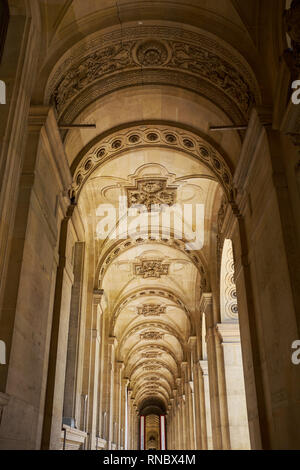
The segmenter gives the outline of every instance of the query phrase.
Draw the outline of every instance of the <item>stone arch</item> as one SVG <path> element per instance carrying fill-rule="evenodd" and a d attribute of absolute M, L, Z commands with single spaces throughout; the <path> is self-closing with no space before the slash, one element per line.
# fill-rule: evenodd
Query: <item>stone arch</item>
<path fill-rule="evenodd" d="M 204 279 L 208 278 L 206 277 L 207 271 L 204 265 L 204 260 L 203 260 L 200 252 L 192 252 L 185 248 L 186 239 L 178 240 L 173 238 L 173 232 L 170 233 L 170 239 L 165 239 L 161 237 L 158 239 L 153 239 L 146 233 L 141 232 L 137 239 L 129 238 L 126 240 L 120 240 L 107 248 L 107 250 L 102 249 L 103 254 L 98 261 L 95 274 L 95 282 L 97 283 L 97 287 L 101 288 L 101 283 L 107 269 L 112 262 L 122 253 L 134 247 L 142 244 L 144 245 L 148 243 L 155 244 L 162 244 L 171 247 L 184 253 L 195 266 Z"/>
<path fill-rule="evenodd" d="M 155 287 L 151 288 L 142 289 L 140 288 L 128 293 L 123 297 L 119 300 L 113 313 L 111 317 L 110 327 L 111 331 L 113 331 L 115 324 L 120 313 L 122 308 L 131 300 L 135 300 L 137 298 L 141 298 L 147 296 L 151 297 L 151 296 L 160 298 L 170 300 L 178 307 L 183 311 L 187 318 L 193 331 L 194 327 L 194 323 L 193 318 L 180 296 L 172 291 L 168 289 L 159 287 Z"/>
<path fill-rule="evenodd" d="M 77 200 L 82 189 L 85 183 L 95 170 L 109 160 L 132 150 L 148 148 L 167 148 L 193 157 L 202 163 L 212 171 L 218 181 L 224 189 L 228 199 L 232 201 L 233 193 L 232 171 L 230 167 L 226 156 L 218 149 L 201 136 L 194 130 L 188 130 L 177 125 L 173 124 L 152 124 L 142 123 L 138 125 L 130 126 L 121 131 L 111 130 L 110 135 L 99 136 L 97 144 L 93 143 L 78 156 L 72 166 L 73 178 L 73 183 L 70 193 L 73 198 Z"/>
<path fill-rule="evenodd" d="M 191 31 L 176 25 L 163 24 L 157 25 L 145 24 L 138 29 L 131 25 L 118 26 L 89 36 L 89 38 L 76 44 L 60 58 L 52 70 L 45 91 L 45 103 L 53 103 L 61 120 L 70 122 L 91 102 L 119 88 L 134 86 L 140 83 L 147 84 L 170 84 L 195 91 L 217 102 L 235 122 L 240 121 L 247 115 L 252 105 L 260 100 L 260 93 L 252 70 L 244 58 L 228 44 L 220 41 L 216 36 L 208 35 L 200 30 Z M 116 47 L 117 40 L 121 42 L 122 46 Z"/>

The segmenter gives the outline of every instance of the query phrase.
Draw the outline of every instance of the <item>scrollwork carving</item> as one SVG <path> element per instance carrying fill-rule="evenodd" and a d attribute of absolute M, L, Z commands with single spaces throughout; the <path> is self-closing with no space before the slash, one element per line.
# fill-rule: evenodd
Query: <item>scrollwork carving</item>
<path fill-rule="evenodd" d="M 48 87 L 47 96 L 51 96 L 58 113 L 61 114 L 75 97 L 98 81 L 128 71 L 138 71 L 142 66 L 145 75 L 150 74 L 152 82 L 158 83 L 162 70 L 176 71 L 208 81 L 214 87 L 219 89 L 237 104 L 242 113 L 247 114 L 251 106 L 256 100 L 253 84 L 254 79 L 250 75 L 248 67 L 218 44 L 213 44 L 208 39 L 194 33 L 164 26 L 158 27 L 150 26 L 139 29 L 141 35 L 150 36 L 143 39 L 136 37 L 138 33 L 129 27 L 123 29 L 121 42 L 118 32 L 104 35 L 100 47 L 93 44 L 87 49 L 91 51 L 89 55 L 82 56 L 83 51 L 65 61 L 51 79 Z M 172 75 L 175 79 L 176 72 Z"/>

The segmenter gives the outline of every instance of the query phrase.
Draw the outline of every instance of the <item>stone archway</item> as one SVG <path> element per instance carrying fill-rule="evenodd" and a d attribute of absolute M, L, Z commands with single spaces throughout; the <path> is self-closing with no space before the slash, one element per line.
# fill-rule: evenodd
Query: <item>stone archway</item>
<path fill-rule="evenodd" d="M 232 240 L 235 257 L 235 278 L 244 367 L 251 444 L 253 448 L 297 448 L 299 440 L 298 371 L 290 361 L 290 346 L 299 334 L 298 303 L 299 230 L 297 189 L 294 178 L 299 156 L 284 132 L 294 130 L 297 114 L 278 96 L 291 78 L 283 61 L 278 62 L 285 48 L 282 19 L 282 3 L 278 0 L 271 12 L 267 3 L 253 0 L 248 11 L 240 1 L 210 2 L 209 7 L 195 1 L 165 0 L 139 6 L 136 1 L 86 2 L 69 0 L 56 12 L 57 2 L 14 2 L 14 26 L 10 23 L 3 55 L 10 85 L 7 104 L 1 124 L 0 203 L 5 222 L 0 226 L 0 322 L 7 348 L 8 363 L 0 371 L 0 447 L 25 448 L 137 449 L 139 415 L 166 416 L 168 449 L 225 449 L 243 447 L 237 427 L 247 428 L 234 417 L 232 378 L 236 367 L 238 333 L 230 253 L 227 240 Z M 165 223 L 158 221 L 151 235 L 143 223 L 138 236 L 121 240 L 101 239 L 98 235 L 98 207 L 106 203 L 116 207 L 118 196 L 127 194 L 131 202 L 162 198 L 168 207 L 174 202 L 205 205 L 203 247 L 190 251 L 186 236 L 177 241 L 177 226 L 167 239 Z M 196 232 L 194 223 L 186 223 L 191 232 Z M 84 124 L 95 124 L 96 129 L 80 127 Z M 166 22 L 165 5 L 171 6 Z"/>

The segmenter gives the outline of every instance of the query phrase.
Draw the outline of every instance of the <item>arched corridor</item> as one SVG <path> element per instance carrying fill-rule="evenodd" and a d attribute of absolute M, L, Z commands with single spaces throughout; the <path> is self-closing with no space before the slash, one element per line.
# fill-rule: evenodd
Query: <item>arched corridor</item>
<path fill-rule="evenodd" d="M 291 344 L 299 338 L 299 199 L 298 108 L 289 104 L 291 79 L 294 75 L 283 58 L 291 37 L 285 34 L 284 2 L 279 0 L 223 1 L 173 0 L 139 2 L 134 0 L 74 1 L 8 1 L 10 16 L 3 46 L 0 76 L 9 84 L 0 132 L 3 145 L 0 176 L 2 183 L 0 205 L 3 217 L 0 234 L 0 338 L 6 345 L 6 362 L 0 365 L 0 449 L 164 450 L 295 449 L 299 446 L 299 367 L 291 362 Z M 289 11 L 292 16 L 299 7 L 297 0 Z"/>

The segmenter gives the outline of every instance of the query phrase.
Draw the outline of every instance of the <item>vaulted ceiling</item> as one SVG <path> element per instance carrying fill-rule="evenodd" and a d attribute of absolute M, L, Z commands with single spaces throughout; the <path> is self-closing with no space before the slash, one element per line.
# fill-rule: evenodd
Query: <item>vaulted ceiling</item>
<path fill-rule="evenodd" d="M 182 375 L 182 367 L 190 358 L 189 340 L 201 332 L 199 301 L 202 292 L 209 290 L 216 277 L 216 251 L 217 217 L 223 198 L 230 202 L 233 192 L 233 176 L 242 145 L 243 134 L 236 131 L 211 132 L 209 127 L 247 123 L 252 105 L 261 105 L 260 58 L 257 34 L 260 18 L 258 1 L 247 2 L 236 0 L 189 0 L 140 1 L 126 0 L 40 0 L 42 27 L 45 32 L 40 60 L 40 78 L 36 85 L 34 101 L 54 106 L 59 124 L 90 123 L 97 125 L 95 129 L 74 129 L 61 132 L 73 178 L 70 195 L 77 204 L 86 234 L 86 242 L 90 260 L 88 274 L 94 289 L 103 289 L 102 307 L 108 336 L 116 339 L 116 360 L 124 364 L 124 377 L 128 378 L 137 406 L 148 413 L 164 412 L 168 407 L 178 380 Z M 119 208 L 119 198 L 126 198 L 126 210 L 135 204 L 142 204 L 148 209 L 152 203 L 182 207 L 188 204 L 195 214 L 197 204 L 204 208 L 200 226 L 186 213 L 175 217 L 169 233 L 161 211 L 154 212 L 151 229 L 145 212 L 131 214 L 131 233 L 125 233 L 122 215 L 112 210 Z M 193 231 L 201 241 L 200 246 L 190 247 L 187 235 Z M 105 207 L 111 211 L 106 213 L 106 223 L 102 223 Z"/>

